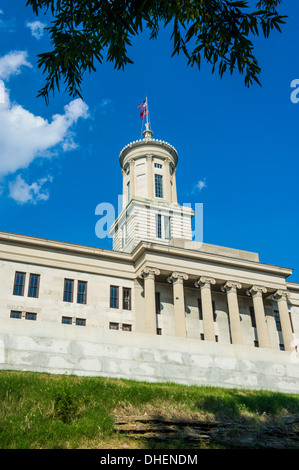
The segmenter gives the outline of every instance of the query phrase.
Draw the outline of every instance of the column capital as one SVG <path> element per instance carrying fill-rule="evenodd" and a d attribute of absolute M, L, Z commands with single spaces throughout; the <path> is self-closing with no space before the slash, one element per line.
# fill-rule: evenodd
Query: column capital
<path fill-rule="evenodd" d="M 146 158 L 150 160 L 153 158 L 154 154 L 152 153 L 146 153 Z"/>
<path fill-rule="evenodd" d="M 210 287 L 210 286 L 215 284 L 216 282 L 216 280 L 214 278 L 202 276 L 195 282 L 195 286 L 198 287 Z"/>
<path fill-rule="evenodd" d="M 154 279 L 156 275 L 158 275 L 160 274 L 160 270 L 156 268 L 150 267 L 145 267 L 140 273 L 138 277 L 145 278 L 149 278 Z"/>
<path fill-rule="evenodd" d="M 289 296 L 289 292 L 285 290 L 281 289 L 279 289 L 274 293 L 271 295 L 272 299 L 277 302 L 281 300 L 282 300 L 286 301 Z"/>
<path fill-rule="evenodd" d="M 250 296 L 257 296 L 261 297 L 263 293 L 266 293 L 267 291 L 267 289 L 266 288 L 261 286 L 253 285 L 251 288 L 246 291 L 247 295 Z"/>
<path fill-rule="evenodd" d="M 236 292 L 237 289 L 241 289 L 242 287 L 241 283 L 240 283 L 236 281 L 227 281 L 221 288 L 222 292 L 227 292 L 231 291 Z"/>
<path fill-rule="evenodd" d="M 170 284 L 171 282 L 176 283 L 183 283 L 184 280 L 188 280 L 189 276 L 185 273 L 177 272 L 173 272 L 167 279 L 167 280 Z"/>

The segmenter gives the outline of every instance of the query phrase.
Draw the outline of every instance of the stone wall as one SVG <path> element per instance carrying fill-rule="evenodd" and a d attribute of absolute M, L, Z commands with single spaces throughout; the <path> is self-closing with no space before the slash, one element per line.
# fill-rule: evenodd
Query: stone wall
<path fill-rule="evenodd" d="M 293 393 L 299 393 L 299 357 L 296 353 L 243 346 L 223 344 L 197 340 L 120 331 L 112 331 L 101 328 L 79 327 L 44 321 L 40 322 L 17 320 L 2 318 L 0 328 L 0 368 L 8 370 L 23 370 L 61 374 L 65 373 L 83 376 L 100 376 L 130 379 L 153 382 L 173 382 L 190 385 L 205 385 L 238 388 L 266 390 Z"/>

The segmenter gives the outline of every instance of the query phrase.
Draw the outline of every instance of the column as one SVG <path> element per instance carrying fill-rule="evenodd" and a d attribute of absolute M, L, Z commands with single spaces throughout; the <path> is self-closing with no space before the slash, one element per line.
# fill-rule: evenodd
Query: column
<path fill-rule="evenodd" d="M 184 294 L 184 290 L 183 281 L 188 279 L 188 275 L 184 273 L 173 272 L 171 276 L 168 277 L 168 282 L 173 283 L 173 289 L 174 309 L 175 331 L 175 336 L 182 337 L 186 338 L 186 328 L 185 309 Z"/>
<path fill-rule="evenodd" d="M 267 292 L 266 288 L 254 285 L 247 291 L 247 295 L 252 296 L 253 300 L 253 304 L 256 323 L 259 347 L 266 348 L 270 348 L 270 341 L 268 329 L 266 321 L 263 300 L 262 294 Z"/>
<path fill-rule="evenodd" d="M 130 199 L 132 199 L 134 197 L 135 193 L 135 163 L 133 159 L 130 162 Z"/>
<path fill-rule="evenodd" d="M 123 183 L 123 210 L 126 206 L 128 201 L 127 200 L 127 189 L 126 172 L 125 173 L 124 169 L 122 169 Z"/>
<path fill-rule="evenodd" d="M 211 292 L 211 285 L 214 285 L 216 283 L 215 279 L 201 276 L 199 280 L 195 282 L 195 287 L 200 287 L 201 295 L 202 314 L 203 318 L 204 339 L 208 341 L 215 341 L 215 335 L 214 322 L 212 301 Z"/>
<path fill-rule="evenodd" d="M 165 159 L 164 162 L 164 171 L 165 189 L 165 199 L 171 202 L 172 198 L 171 194 L 170 177 L 170 163 L 169 159 Z"/>
<path fill-rule="evenodd" d="M 145 310 L 144 314 L 145 318 L 144 324 L 146 333 L 156 334 L 156 319 L 155 296 L 155 276 L 160 274 L 159 270 L 155 268 L 145 268 L 141 274 L 144 279 L 144 292 L 145 306 Z"/>
<path fill-rule="evenodd" d="M 237 293 L 237 289 L 239 289 L 243 286 L 240 283 L 231 281 L 227 281 L 220 289 L 227 294 L 227 298 L 229 317 L 231 337 L 232 344 L 243 344 L 243 340 L 241 328 L 240 316 L 238 302 Z"/>
<path fill-rule="evenodd" d="M 272 299 L 277 302 L 280 320 L 284 345 L 286 351 L 294 351 L 293 340 L 293 336 L 290 319 L 287 301 L 288 291 L 278 290 L 272 295 Z"/>
<path fill-rule="evenodd" d="M 153 156 L 149 154 L 147 156 L 146 154 L 147 164 L 147 190 L 148 196 L 149 198 L 153 198 Z"/>
<path fill-rule="evenodd" d="M 173 203 L 177 203 L 177 196 L 176 179 L 176 169 L 175 167 L 172 177 L 172 190 L 173 192 L 172 197 L 172 201 Z"/>

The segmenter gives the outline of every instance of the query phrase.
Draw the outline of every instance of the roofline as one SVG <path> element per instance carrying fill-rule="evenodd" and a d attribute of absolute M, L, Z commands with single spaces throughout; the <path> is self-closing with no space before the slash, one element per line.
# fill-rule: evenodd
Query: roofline
<path fill-rule="evenodd" d="M 283 275 L 288 278 L 292 273 L 294 269 L 262 263 L 258 261 L 246 260 L 242 260 L 238 258 L 228 257 L 218 254 L 193 250 L 169 245 L 160 244 L 153 242 L 140 241 L 138 245 L 129 253 L 89 246 L 31 236 L 0 231 L 0 242 L 21 243 L 28 245 L 32 245 L 36 247 L 42 247 L 54 250 L 78 253 L 87 255 L 102 256 L 109 258 L 114 258 L 134 263 L 146 252 L 151 251 L 164 254 L 175 255 L 211 262 L 216 262 L 228 265 L 246 268 L 270 273 Z M 297 289 L 297 284 L 289 282 L 290 287 Z"/>

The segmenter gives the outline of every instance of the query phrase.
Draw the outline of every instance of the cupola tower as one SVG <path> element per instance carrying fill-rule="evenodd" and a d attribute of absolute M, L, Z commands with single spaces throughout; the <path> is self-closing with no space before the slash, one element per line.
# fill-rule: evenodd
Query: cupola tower
<path fill-rule="evenodd" d="M 172 238 L 192 239 L 191 220 L 193 213 L 192 208 L 178 205 L 177 200 L 176 177 L 176 169 L 178 161 L 178 155 L 176 149 L 168 143 L 154 138 L 147 121 L 142 139 L 130 143 L 121 150 L 119 157 L 123 178 L 123 198 L 122 211 L 109 231 L 113 236 L 113 250 L 131 252 L 140 241 L 146 241 L 165 244 L 169 244 Z"/>

